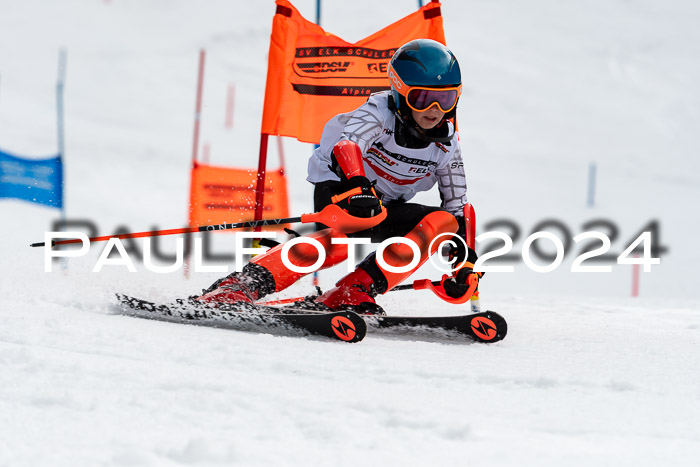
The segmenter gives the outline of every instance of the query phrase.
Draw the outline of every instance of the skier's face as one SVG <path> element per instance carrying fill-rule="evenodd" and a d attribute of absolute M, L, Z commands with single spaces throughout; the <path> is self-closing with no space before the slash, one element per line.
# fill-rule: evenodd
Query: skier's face
<path fill-rule="evenodd" d="M 417 111 L 412 109 L 412 117 L 416 122 L 422 129 L 427 130 L 431 129 L 437 125 L 441 121 L 445 114 L 445 113 L 438 109 L 438 107 L 434 105 L 427 110 L 422 112 Z"/>

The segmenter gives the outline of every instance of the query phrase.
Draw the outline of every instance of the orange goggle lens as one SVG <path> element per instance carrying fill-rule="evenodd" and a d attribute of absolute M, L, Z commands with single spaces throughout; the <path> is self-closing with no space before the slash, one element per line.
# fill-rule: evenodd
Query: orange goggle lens
<path fill-rule="evenodd" d="M 428 110 L 432 106 L 436 105 L 442 112 L 446 113 L 450 111 L 454 108 L 461 93 L 461 86 L 449 88 L 434 88 L 410 87 L 406 95 L 406 100 L 410 108 L 416 111 L 421 112 Z"/>

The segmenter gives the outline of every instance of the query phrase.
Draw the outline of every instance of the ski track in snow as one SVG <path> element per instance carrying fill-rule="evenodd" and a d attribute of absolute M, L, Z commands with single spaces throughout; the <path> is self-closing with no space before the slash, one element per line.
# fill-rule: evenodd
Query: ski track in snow
<path fill-rule="evenodd" d="M 113 265 L 91 274 L 100 249 L 69 263 L 69 272 L 44 273 L 43 252 L 26 246 L 40 240 L 58 214 L 49 209 L 1 199 L 2 233 L 0 250 L 0 467 L 47 466 L 387 465 L 552 466 L 695 466 L 700 458 L 700 296 L 693 280 L 700 256 L 695 245 L 700 221 L 690 213 L 699 196 L 697 127 L 700 119 L 697 6 L 693 0 L 664 3 L 648 0 L 573 2 L 474 1 L 444 3 L 446 39 L 462 63 L 465 91 L 460 101 L 460 129 L 471 200 L 477 208 L 479 225 L 497 218 L 513 219 L 524 230 L 514 252 L 537 221 L 559 218 L 576 233 L 590 219 L 612 219 L 621 229 L 615 253 L 648 221 L 658 219 L 667 253 L 651 273 L 642 274 L 640 298 L 628 298 L 632 270 L 618 265 L 611 274 L 571 274 L 569 256 L 555 273 L 536 274 L 518 263 L 514 274 L 488 273 L 482 285 L 482 308 L 500 312 L 508 321 L 508 337 L 495 345 L 370 333 L 358 344 L 156 322 L 112 314 L 115 291 L 161 302 L 197 293 L 221 274 L 153 274 L 137 262 L 137 274 Z M 4 4 L 0 16 L 0 150 L 41 157 L 55 152 L 55 70 L 58 47 L 68 48 L 66 95 L 66 198 L 68 218 L 95 221 L 102 236 L 124 226 L 133 231 L 180 227 L 185 220 L 198 49 L 208 50 L 201 141 L 211 143 L 213 164 L 256 166 L 272 3 L 170 1 L 52 2 L 32 0 Z M 366 36 L 415 8 L 415 2 L 323 3 L 323 27 L 351 41 Z M 311 188 L 303 181 L 310 145 L 285 140 L 292 214 L 311 211 Z M 378 302 L 393 314 L 459 314 L 465 309 L 441 303 L 427 291 L 383 295 Z M 599 179 L 595 209 L 584 207 L 587 166 L 596 160 Z M 225 93 L 230 81 L 237 85 L 234 130 L 223 130 Z M 320 275 L 325 290 L 345 272 L 344 265 Z M 308 19 L 315 16 L 315 1 L 293 2 Z M 283 296 L 311 293 L 306 279 Z M 230 237 L 218 236 L 215 251 L 230 249 Z M 425 266 L 415 277 L 438 277 L 437 271 Z M 438 203 L 436 193 L 417 197 L 418 202 Z M 173 252 L 174 239 L 163 239 L 162 249 Z"/>
<path fill-rule="evenodd" d="M 0 342 L 0 406 L 10 422 L 2 424 L 3 455 L 9 465 L 40 465 L 48 452 L 63 465 L 217 465 L 313 465 L 370 463 L 418 465 L 427 462 L 450 465 L 469 459 L 469 465 L 518 464 L 524 458 L 550 465 L 589 465 L 609 462 L 632 465 L 663 465 L 671 461 L 682 464 L 698 449 L 697 418 L 700 367 L 697 354 L 687 351 L 697 345 L 700 318 L 692 309 L 665 310 L 604 302 L 575 305 L 568 301 L 536 304 L 523 298 L 492 302 L 494 309 L 508 310 L 509 334 L 505 341 L 492 345 L 445 343 L 369 335 L 360 344 L 342 344 L 319 338 L 283 337 L 154 322 L 37 301 L 31 306 L 20 300 L 9 303 L 25 314 L 4 314 Z"/>

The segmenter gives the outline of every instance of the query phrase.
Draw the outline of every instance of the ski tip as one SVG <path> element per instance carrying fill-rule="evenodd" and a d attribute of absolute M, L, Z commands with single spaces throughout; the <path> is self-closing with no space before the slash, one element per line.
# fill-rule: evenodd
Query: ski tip
<path fill-rule="evenodd" d="M 366 334 L 367 326 L 364 320 L 356 313 L 348 311 L 342 312 L 334 313 L 330 322 L 331 331 L 335 337 L 344 342 L 353 343 L 363 340 Z"/>
<path fill-rule="evenodd" d="M 474 336 L 478 341 L 486 343 L 493 343 L 504 339 L 507 333 L 507 323 L 504 318 L 497 313 L 492 311 L 487 311 L 471 318 L 470 323 L 471 330 Z"/>

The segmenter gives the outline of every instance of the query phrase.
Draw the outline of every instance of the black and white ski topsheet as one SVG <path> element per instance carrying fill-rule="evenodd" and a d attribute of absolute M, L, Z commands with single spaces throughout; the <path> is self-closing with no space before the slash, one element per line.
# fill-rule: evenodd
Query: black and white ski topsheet
<path fill-rule="evenodd" d="M 500 341 L 507 335 L 507 323 L 503 317 L 492 311 L 454 316 L 409 316 L 359 315 L 351 311 L 328 312 L 306 309 L 302 306 L 276 307 L 250 303 L 224 304 L 214 307 L 194 301 L 178 299 L 172 304 L 159 304 L 123 295 L 117 294 L 122 314 L 150 319 L 222 328 L 263 332 L 292 332 L 325 336 L 348 342 L 357 342 L 363 339 L 368 326 L 382 333 L 448 337 L 467 337 L 473 341 L 489 343 Z"/>
<path fill-rule="evenodd" d="M 507 335 L 507 323 L 505 319 L 493 310 L 465 315 L 447 316 L 364 316 L 367 325 L 381 332 L 445 338 L 466 337 L 476 342 L 491 343 L 502 340 Z"/>
<path fill-rule="evenodd" d="M 189 300 L 178 300 L 171 304 L 158 304 L 117 293 L 121 314 L 156 320 L 220 328 L 250 331 L 321 335 L 347 342 L 359 342 L 365 337 L 367 327 L 364 320 L 354 312 L 348 311 L 317 313 L 306 313 L 302 310 L 289 308 L 278 308 L 247 303 L 231 305 L 221 303 L 217 308 Z"/>

